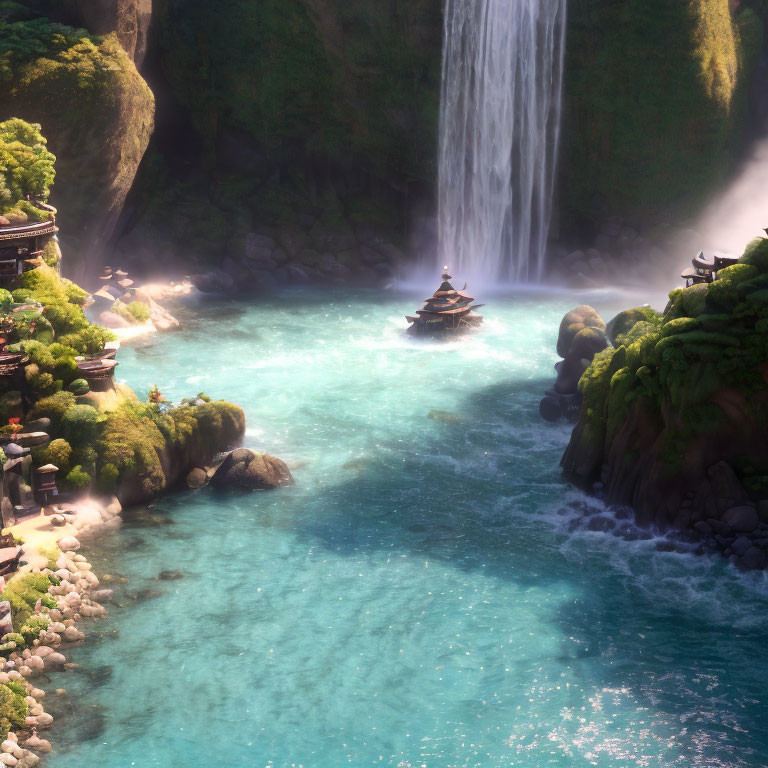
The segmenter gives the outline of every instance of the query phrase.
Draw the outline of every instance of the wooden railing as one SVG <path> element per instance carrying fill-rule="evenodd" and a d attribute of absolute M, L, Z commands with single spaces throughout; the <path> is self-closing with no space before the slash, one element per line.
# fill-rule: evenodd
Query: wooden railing
<path fill-rule="evenodd" d="M 50 234 L 55 234 L 59 231 L 54 221 L 48 221 L 0 228 L 0 241 L 14 240 L 40 236 Z"/>

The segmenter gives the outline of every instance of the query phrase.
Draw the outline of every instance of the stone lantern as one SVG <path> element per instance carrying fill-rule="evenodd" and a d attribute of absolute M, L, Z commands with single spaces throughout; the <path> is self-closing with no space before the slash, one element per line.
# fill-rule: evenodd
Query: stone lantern
<path fill-rule="evenodd" d="M 56 483 L 56 473 L 59 468 L 52 464 L 48 464 L 34 469 L 34 494 L 35 500 L 43 506 L 47 506 L 50 502 L 51 497 L 58 496 L 59 492 Z"/>

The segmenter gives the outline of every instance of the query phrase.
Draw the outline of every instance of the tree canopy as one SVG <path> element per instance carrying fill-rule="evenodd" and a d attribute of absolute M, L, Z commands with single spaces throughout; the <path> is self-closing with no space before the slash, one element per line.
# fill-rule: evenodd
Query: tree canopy
<path fill-rule="evenodd" d="M 55 156 L 46 148 L 47 140 L 42 134 L 40 125 L 28 123 L 18 118 L 13 118 L 0 123 L 0 211 L 11 209 L 29 195 L 38 199 L 46 199 L 55 178 Z"/>

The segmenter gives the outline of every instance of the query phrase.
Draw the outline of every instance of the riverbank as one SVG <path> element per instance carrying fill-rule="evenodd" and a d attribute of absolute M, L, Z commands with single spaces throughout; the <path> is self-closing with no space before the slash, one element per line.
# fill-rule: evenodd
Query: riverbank
<path fill-rule="evenodd" d="M 50 680 L 49 674 L 78 666 L 67 661 L 67 650 L 82 643 L 86 637 L 80 626 L 84 620 L 104 618 L 107 612 L 104 604 L 112 600 L 112 591 L 101 587 L 89 561 L 79 552 L 81 544 L 75 534 L 86 536 L 113 530 L 120 525 L 120 505 L 115 498 L 103 503 L 87 497 L 75 505 L 62 505 L 62 515 L 30 517 L 7 530 L 18 540 L 22 540 L 24 566 L 9 580 L 0 597 L 11 604 L 14 632 L 4 633 L 0 659 L 0 727 L 9 728 L 0 746 L 0 763 L 9 768 L 32 768 L 52 749 L 51 742 L 38 734 L 54 725 L 54 718 L 46 709 L 45 700 L 67 695 L 65 689 L 47 690 L 43 680 Z M 57 521 L 65 516 L 66 522 L 62 525 Z"/>

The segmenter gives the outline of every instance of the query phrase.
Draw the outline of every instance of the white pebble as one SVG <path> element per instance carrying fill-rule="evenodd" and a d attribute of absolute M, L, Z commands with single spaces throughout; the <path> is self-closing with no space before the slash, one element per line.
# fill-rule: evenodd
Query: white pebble
<path fill-rule="evenodd" d="M 80 549 L 80 543 L 77 538 L 70 536 L 65 536 L 57 542 L 59 549 L 64 553 L 75 551 Z M 57 560 L 57 567 L 59 564 Z"/>

